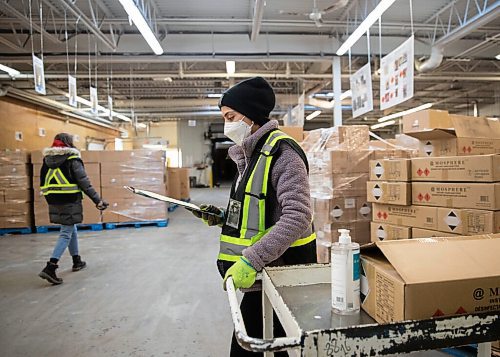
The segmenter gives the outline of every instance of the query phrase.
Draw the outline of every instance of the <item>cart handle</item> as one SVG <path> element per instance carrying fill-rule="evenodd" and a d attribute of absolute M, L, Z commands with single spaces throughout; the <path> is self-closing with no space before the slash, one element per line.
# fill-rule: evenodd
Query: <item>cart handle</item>
<path fill-rule="evenodd" d="M 283 337 L 271 339 L 266 339 L 256 338 L 248 336 L 246 330 L 241 311 L 237 298 L 233 280 L 231 276 L 226 281 L 226 286 L 228 297 L 236 338 L 241 347 L 247 350 L 255 352 L 262 352 L 281 351 L 302 346 L 301 345 L 301 338 L 297 337 Z"/>

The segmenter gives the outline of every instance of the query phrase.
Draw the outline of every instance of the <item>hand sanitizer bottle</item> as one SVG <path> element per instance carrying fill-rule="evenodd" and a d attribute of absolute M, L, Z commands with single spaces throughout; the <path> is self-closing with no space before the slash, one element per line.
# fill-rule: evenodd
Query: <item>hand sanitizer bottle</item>
<path fill-rule="evenodd" d="M 340 236 L 338 243 L 333 243 L 331 249 L 332 298 L 332 310 L 338 314 L 353 314 L 359 312 L 360 308 L 360 254 L 359 243 L 351 242 L 350 231 L 345 229 L 339 229 Z"/>

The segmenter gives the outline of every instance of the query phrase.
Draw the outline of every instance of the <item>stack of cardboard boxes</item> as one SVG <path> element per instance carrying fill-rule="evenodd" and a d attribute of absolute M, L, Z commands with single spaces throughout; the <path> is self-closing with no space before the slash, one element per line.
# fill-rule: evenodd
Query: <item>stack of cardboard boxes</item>
<path fill-rule="evenodd" d="M 411 183 L 409 182 L 411 177 L 411 163 L 410 159 L 383 159 L 379 160 L 370 160 L 370 180 L 367 184 L 367 200 L 377 205 L 382 204 L 389 204 L 399 206 L 408 206 L 411 202 Z M 381 223 L 371 222 L 371 241 L 402 239 L 411 238 L 411 228 L 387 223 Z"/>
<path fill-rule="evenodd" d="M 117 223 L 141 221 L 164 220 L 168 219 L 167 207 L 165 203 L 136 195 L 127 190 L 122 186 L 132 186 L 165 195 L 166 191 L 165 178 L 165 162 L 164 151 L 138 150 L 130 151 L 82 151 L 81 156 L 88 176 L 93 187 L 110 206 L 103 212 L 99 211 L 91 200 L 84 195 L 83 202 L 83 224 L 110 223 Z M 34 200 L 35 226 L 44 226 L 51 225 L 48 213 L 48 206 L 40 191 L 40 170 L 44 159 L 41 151 L 32 152 L 33 170 L 33 186 L 35 190 Z"/>
<path fill-rule="evenodd" d="M 29 162 L 29 153 L 22 151 L 0 151 L 0 229 L 5 228 L 24 228 L 32 226 L 32 210 L 31 205 L 32 199 L 31 172 Z"/>
<path fill-rule="evenodd" d="M 424 238 L 434 236 L 470 235 L 500 232 L 500 155 L 494 153 L 500 151 L 500 122 L 481 118 L 448 115 L 445 111 L 428 110 L 405 116 L 403 122 L 406 133 L 420 140 L 419 158 L 413 158 L 410 165 L 411 177 L 411 201 L 406 205 L 399 206 L 386 201 L 382 204 L 374 204 L 373 209 L 372 240 L 410 238 Z"/>
<path fill-rule="evenodd" d="M 127 151 L 100 151 L 101 189 L 102 196 L 110 205 L 107 210 L 103 211 L 102 218 L 102 223 L 118 223 L 144 221 L 168 220 L 167 203 L 136 195 L 127 190 L 122 186 L 130 186 L 154 192 L 162 195 L 166 195 L 165 172 L 165 156 L 164 151 L 134 150 Z"/>
<path fill-rule="evenodd" d="M 320 263 L 329 263 L 330 249 L 331 243 L 338 241 L 338 229 L 350 229 L 352 240 L 362 244 L 370 241 L 370 229 L 371 203 L 367 202 L 367 187 L 369 168 L 369 160 L 373 158 L 394 157 L 409 157 L 409 152 L 400 148 L 383 149 L 378 147 L 374 148 L 370 143 L 368 126 L 341 126 L 337 128 L 322 129 L 309 132 L 302 145 L 307 154 L 310 168 L 310 183 L 315 230 L 317 234 L 317 258 Z"/>

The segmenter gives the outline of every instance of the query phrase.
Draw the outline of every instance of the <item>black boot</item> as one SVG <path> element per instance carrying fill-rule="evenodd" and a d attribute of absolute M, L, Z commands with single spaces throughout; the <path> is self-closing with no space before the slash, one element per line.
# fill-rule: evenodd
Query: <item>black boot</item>
<path fill-rule="evenodd" d="M 73 260 L 73 264 L 72 271 L 78 271 L 86 267 L 86 262 L 81 260 L 81 257 L 78 255 L 74 255 L 76 256 L 72 256 Z"/>
<path fill-rule="evenodd" d="M 47 264 L 45 268 L 39 273 L 39 277 L 46 280 L 55 285 L 58 285 L 64 282 L 62 279 L 57 277 L 56 274 L 56 270 L 58 267 L 58 265 L 50 262 L 47 262 Z"/>

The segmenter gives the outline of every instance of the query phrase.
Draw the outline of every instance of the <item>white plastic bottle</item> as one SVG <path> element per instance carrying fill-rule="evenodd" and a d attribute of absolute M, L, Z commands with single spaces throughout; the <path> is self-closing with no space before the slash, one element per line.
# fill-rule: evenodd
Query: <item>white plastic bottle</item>
<path fill-rule="evenodd" d="M 331 249 L 331 263 L 332 285 L 332 310 L 338 314 L 353 314 L 359 312 L 360 308 L 360 254 L 359 243 L 351 242 L 350 231 L 345 229 L 339 229 L 340 236 L 338 243 L 333 243 Z"/>

